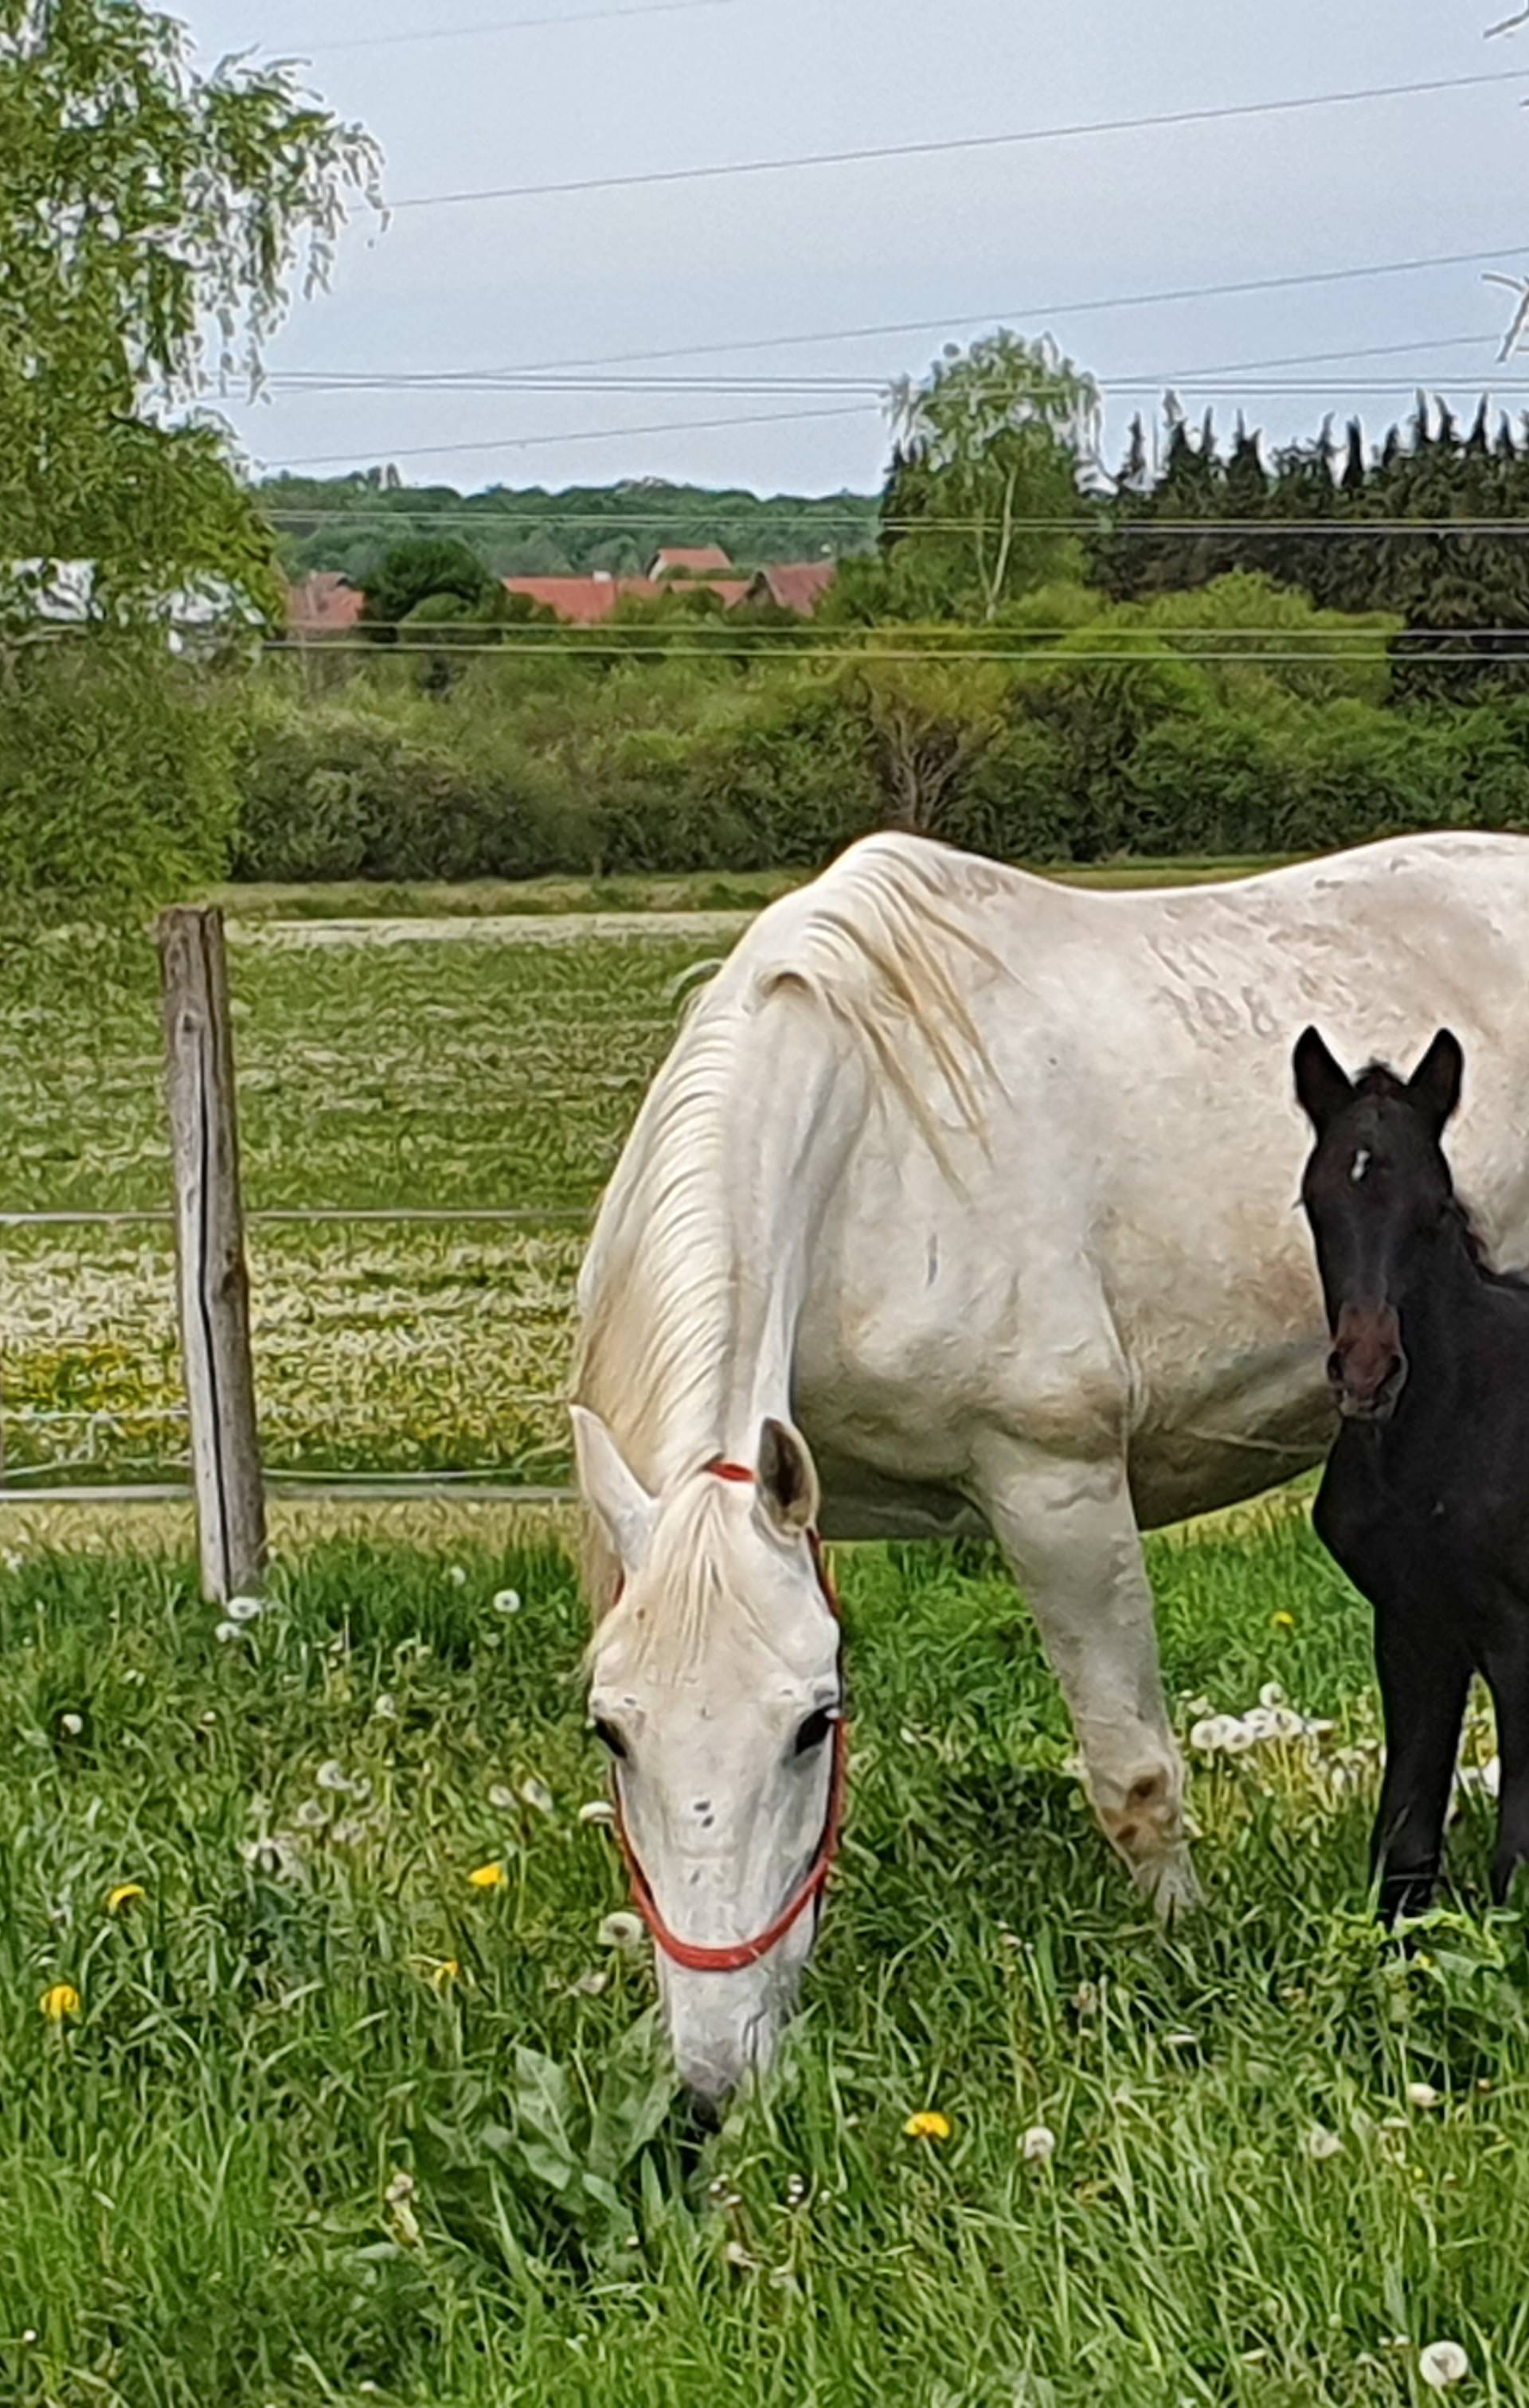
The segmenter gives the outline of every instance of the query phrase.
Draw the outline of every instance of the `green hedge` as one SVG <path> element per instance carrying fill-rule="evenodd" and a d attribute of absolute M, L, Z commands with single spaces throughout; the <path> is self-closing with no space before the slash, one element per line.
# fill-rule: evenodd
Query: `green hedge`
<path fill-rule="evenodd" d="M 813 867 L 870 827 L 906 824 L 1002 857 L 1093 860 L 1126 853 L 1313 851 L 1425 824 L 1529 825 L 1529 702 L 1456 710 L 1398 704 L 1392 684 L 1392 622 L 1316 612 L 1304 596 L 1241 574 L 1155 604 L 1113 608 L 1079 588 L 1051 587 L 985 630 L 909 630 L 850 658 L 694 658 L 694 622 L 655 615 L 640 661 L 579 652 L 474 659 L 442 690 L 400 661 L 267 663 L 239 703 L 237 876 L 276 881 L 355 877 L 403 880 Z M 772 629 L 757 637 L 775 654 L 784 638 Z"/>

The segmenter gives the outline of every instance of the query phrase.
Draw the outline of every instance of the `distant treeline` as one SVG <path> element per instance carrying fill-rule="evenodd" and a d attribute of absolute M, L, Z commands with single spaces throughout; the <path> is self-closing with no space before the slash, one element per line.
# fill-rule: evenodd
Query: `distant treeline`
<path fill-rule="evenodd" d="M 1443 402 L 1420 394 L 1413 416 L 1371 448 L 1356 418 L 1340 438 L 1327 419 L 1314 437 L 1265 452 L 1261 437 L 1239 420 L 1224 449 L 1208 416 L 1196 430 L 1175 412 L 1159 471 L 1151 473 L 1140 418 L 1107 499 L 1093 502 L 1100 524 L 1088 551 L 1088 580 L 1119 601 L 1193 590 L 1237 569 L 1254 571 L 1305 592 L 1321 609 L 1396 613 L 1407 631 L 1395 643 L 1400 693 L 1462 696 L 1486 677 L 1518 686 L 1522 675 L 1504 672 L 1501 641 L 1478 630 L 1529 628 L 1529 420 L 1493 414 L 1485 396 L 1467 425 Z M 1441 522 L 1481 522 L 1467 534 L 1430 531 Z"/>
<path fill-rule="evenodd" d="M 562 490 L 497 488 L 469 495 L 449 486 L 402 486 L 387 471 L 374 470 L 334 479 L 276 478 L 259 486 L 259 499 L 276 529 L 280 563 L 290 577 L 333 568 L 363 583 L 392 546 L 407 534 L 450 533 L 470 543 L 494 575 L 641 574 L 660 546 L 719 545 L 742 567 L 867 552 L 875 546 L 880 516 L 878 496 L 846 492 L 829 496 L 758 495 L 740 489 L 711 489 L 649 479 Z"/>

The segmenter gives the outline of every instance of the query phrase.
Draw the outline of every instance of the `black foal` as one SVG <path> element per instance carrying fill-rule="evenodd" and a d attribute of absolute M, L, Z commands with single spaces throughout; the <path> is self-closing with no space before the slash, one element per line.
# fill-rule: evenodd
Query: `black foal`
<path fill-rule="evenodd" d="M 1439 1140 L 1459 1098 L 1464 1057 L 1452 1033 L 1440 1031 L 1408 1081 L 1376 1064 L 1350 1081 L 1312 1028 L 1294 1047 L 1295 1091 L 1317 1137 L 1302 1182 L 1334 1343 L 1327 1367 L 1342 1420 L 1316 1502 L 1315 1526 L 1325 1545 L 1373 1606 L 1388 1755 L 1371 1851 L 1386 1918 L 1424 1911 L 1438 1875 L 1462 1720 L 1472 1670 L 1481 1671 L 1494 1698 L 1502 1774 L 1493 1895 L 1505 1897 L 1517 1867 L 1529 1862 L 1529 1283 L 1492 1270 L 1455 1192 Z"/>

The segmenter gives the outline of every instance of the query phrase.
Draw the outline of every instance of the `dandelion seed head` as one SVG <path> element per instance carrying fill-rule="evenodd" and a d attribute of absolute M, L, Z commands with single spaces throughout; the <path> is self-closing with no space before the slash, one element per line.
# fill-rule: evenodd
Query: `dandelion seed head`
<path fill-rule="evenodd" d="M 1041 2164 L 1049 2163 L 1056 2148 L 1056 2136 L 1050 2128 L 1041 2123 L 1029 2128 L 1023 2135 L 1022 2143 L 1022 2156 L 1026 2162 Z"/>
<path fill-rule="evenodd" d="M 502 1614 L 514 1614 L 522 1610 L 522 1598 L 519 1592 L 512 1588 L 506 1588 L 496 1593 L 493 1600 L 493 1610 Z"/>
<path fill-rule="evenodd" d="M 81 1735 L 84 1728 L 83 1717 L 78 1712 L 66 1712 L 60 1716 L 60 1730 L 66 1737 L 74 1738 Z"/>
<path fill-rule="evenodd" d="M 643 1928 L 640 1918 L 630 1911 L 619 1910 L 607 1915 L 598 1926 L 597 1943 L 604 1948 L 622 1950 L 632 1949 L 640 1944 L 643 1935 Z"/>
<path fill-rule="evenodd" d="M 1316 2162 L 1325 2162 L 1342 2152 L 1343 2144 L 1338 2133 L 1319 2125 L 1312 2128 L 1307 2138 L 1307 2154 Z"/>
<path fill-rule="evenodd" d="M 1424 2110 L 1435 2108 L 1441 2103 L 1442 2094 L 1429 2083 L 1419 2081 L 1408 2083 L 1405 2092 L 1408 2105 Z"/>
<path fill-rule="evenodd" d="M 521 1785 L 519 1793 L 521 1799 L 536 1812 L 546 1816 L 553 1816 L 555 1810 L 552 1794 L 544 1782 L 534 1776 L 526 1779 Z"/>
<path fill-rule="evenodd" d="M 594 1799 L 584 1803 L 579 1808 L 578 1820 L 584 1825 L 608 1825 L 614 1822 L 614 1807 L 610 1800 L 603 1799 Z"/>
<path fill-rule="evenodd" d="M 1419 2354 L 1418 2370 L 1422 2381 L 1431 2388 L 1441 2389 L 1454 2386 L 1466 2378 L 1470 2372 L 1469 2358 L 1462 2345 L 1451 2340 L 1441 2340 L 1429 2344 Z"/>

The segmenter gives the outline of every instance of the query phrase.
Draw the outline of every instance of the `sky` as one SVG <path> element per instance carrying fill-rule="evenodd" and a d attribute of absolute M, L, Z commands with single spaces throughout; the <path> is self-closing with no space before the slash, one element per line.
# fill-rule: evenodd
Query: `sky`
<path fill-rule="evenodd" d="M 316 474 L 393 461 L 407 482 L 557 486 L 650 476 L 811 493 L 875 487 L 887 455 L 884 384 L 996 323 L 1053 337 L 1105 388 L 1108 451 L 1118 455 L 1131 411 L 1166 381 L 1228 423 L 1238 407 L 1279 439 L 1357 405 L 1378 433 L 1422 381 L 1473 401 L 1486 383 L 1515 411 L 1529 406 L 1529 356 L 1503 371 L 1494 354 L 1512 300 L 1482 274 L 1529 268 L 1529 30 L 1484 38 L 1508 1 L 1162 0 L 1150 11 L 1122 0 L 180 0 L 204 64 L 245 49 L 307 60 L 309 85 L 381 142 L 391 223 L 358 219 L 344 238 L 330 291 L 297 304 L 269 352 L 269 397 L 221 405 L 258 469 L 319 463 Z M 1486 74 L 1521 79 L 1306 110 L 696 180 L 414 207 L 432 196 L 996 135 Z M 721 349 L 572 371 L 573 390 L 307 389 L 286 379 L 489 372 L 702 346 Z M 1493 251 L 1500 259 L 1220 297 L 1146 300 L 1182 288 Z M 924 322 L 925 330 L 855 336 L 842 330 Z"/>

